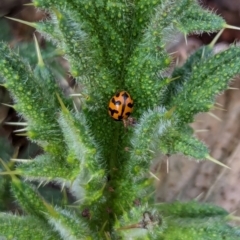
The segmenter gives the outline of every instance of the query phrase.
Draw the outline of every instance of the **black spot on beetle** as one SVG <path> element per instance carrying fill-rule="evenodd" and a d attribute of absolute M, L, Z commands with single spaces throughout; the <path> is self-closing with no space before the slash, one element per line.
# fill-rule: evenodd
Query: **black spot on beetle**
<path fill-rule="evenodd" d="M 121 105 L 121 101 L 115 101 L 114 97 L 113 99 L 112 97 L 112 103 L 115 105 Z"/>
<path fill-rule="evenodd" d="M 122 96 L 124 99 L 125 101 L 128 97 L 129 99 L 129 96 L 127 92 L 123 92 Z"/>
<path fill-rule="evenodd" d="M 130 108 L 133 108 L 133 103 L 129 103 L 126 105 Z"/>
<path fill-rule="evenodd" d="M 114 109 L 111 109 L 109 106 L 109 110 L 111 114 L 112 117 L 114 114 L 114 113 L 118 113 L 118 111 Z"/>
<path fill-rule="evenodd" d="M 126 112 L 125 115 L 129 117 L 131 113 L 130 112 Z"/>

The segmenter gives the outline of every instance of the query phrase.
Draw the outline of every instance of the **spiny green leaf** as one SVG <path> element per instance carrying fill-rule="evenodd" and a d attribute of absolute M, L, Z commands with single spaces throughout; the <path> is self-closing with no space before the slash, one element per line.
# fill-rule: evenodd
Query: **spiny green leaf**
<path fill-rule="evenodd" d="M 158 203 L 156 204 L 156 208 L 165 216 L 174 216 L 184 218 L 192 218 L 196 217 L 197 218 L 201 218 L 217 216 L 221 216 L 226 217 L 229 213 L 224 209 L 218 206 L 212 205 L 214 204 L 205 203 L 201 203 L 194 201 L 185 202 L 175 201 L 177 202 L 169 203 Z"/>
<path fill-rule="evenodd" d="M 200 48 L 189 57 L 188 58 L 185 64 L 181 67 L 176 67 L 173 72 L 172 75 L 172 79 L 177 78 L 168 84 L 166 93 L 162 95 L 162 99 L 161 101 L 163 105 L 167 105 L 168 106 L 171 101 L 171 99 L 179 93 L 182 89 L 185 82 L 185 81 L 189 81 L 189 78 L 191 78 L 191 74 L 193 70 L 194 66 L 205 59 L 207 59 L 213 55 L 213 48 L 212 48 L 208 46 L 205 46 Z"/>
<path fill-rule="evenodd" d="M 0 234 L 0 238 L 5 239 L 13 239 L 24 240 L 28 239 L 43 240 L 41 239 L 50 240 L 59 240 L 60 237 L 57 232 L 52 229 L 47 223 L 33 216 L 18 216 L 6 213 L 0 213 L 0 221 L 1 227 Z"/>
<path fill-rule="evenodd" d="M 52 214 L 48 216 L 48 220 L 51 225 L 59 232 L 62 237 L 62 239 L 70 239 L 74 240 L 83 239 L 91 240 L 95 238 L 91 237 L 96 235 L 95 234 L 90 232 L 88 229 L 87 225 L 85 224 L 72 212 L 58 208 L 53 209 L 52 207 L 51 210 Z"/>
<path fill-rule="evenodd" d="M 133 162 L 135 162 L 138 167 L 141 161 L 143 165 L 143 169 L 148 169 L 150 161 L 157 155 L 158 148 L 157 146 L 162 137 L 163 137 L 171 126 L 171 120 L 167 119 L 165 116 L 167 112 L 163 107 L 159 107 L 152 110 L 146 112 L 139 121 L 139 125 L 136 126 L 134 130 L 134 134 L 131 141 L 132 141 L 131 157 Z"/>
<path fill-rule="evenodd" d="M 18 169 L 21 175 L 22 176 L 27 179 L 32 181 L 35 180 L 42 182 L 56 181 L 57 183 L 64 184 L 64 182 L 68 182 L 70 183 L 76 178 L 79 171 L 79 166 L 78 162 L 73 162 L 69 163 L 63 158 L 59 156 L 57 157 L 53 155 L 48 154 L 44 154 L 36 157 L 33 161 L 19 165 L 17 169 Z"/>
<path fill-rule="evenodd" d="M 21 60 L 19 56 L 8 48 L 5 44 L 0 44 L 0 54 L 5 56 L 5 58 L 0 60 L 0 68 L 1 74 L 4 78 L 6 82 L 5 84 L 10 91 L 14 94 L 15 99 L 17 102 L 16 108 L 19 112 L 23 114 L 29 122 L 29 134 L 33 138 L 38 138 L 38 140 L 43 140 L 48 141 L 50 140 L 59 142 L 59 138 L 61 138 L 61 133 L 55 118 L 54 113 L 56 113 L 56 108 L 57 106 L 53 104 L 53 100 L 54 96 L 48 92 L 50 94 L 46 98 L 46 92 L 39 83 L 28 66 L 26 66 L 25 62 Z M 47 132 L 52 134 L 46 136 L 44 133 Z"/>
<path fill-rule="evenodd" d="M 213 104 L 215 99 L 215 95 L 220 93 L 226 88 L 228 83 L 234 76 L 240 72 L 240 67 L 237 63 L 240 59 L 240 48 L 230 47 L 229 49 L 222 52 L 207 59 L 204 59 L 194 66 L 192 72 L 191 76 L 189 76 L 189 80 L 184 84 L 181 91 L 179 91 L 179 94 L 172 99 L 170 106 L 176 106 L 176 111 L 180 120 L 184 122 L 189 123 L 193 121 L 194 115 L 200 112 L 205 112 L 210 110 Z"/>
<path fill-rule="evenodd" d="M 168 226 L 163 233 L 159 235 L 157 239 L 163 240 L 168 239 L 179 239 L 190 240 L 194 239 L 199 240 L 210 240 L 214 239 L 223 240 L 236 240 L 240 238 L 239 230 L 227 224 L 225 220 L 220 217 L 208 217 L 201 219 L 195 218 L 193 221 L 193 218 L 180 219 L 175 217 L 165 219 Z"/>

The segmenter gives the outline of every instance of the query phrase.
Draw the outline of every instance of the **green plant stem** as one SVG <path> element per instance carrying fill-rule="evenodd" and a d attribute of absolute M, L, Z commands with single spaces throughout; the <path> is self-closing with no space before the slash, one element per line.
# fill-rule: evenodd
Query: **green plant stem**
<path fill-rule="evenodd" d="M 121 127 L 120 123 L 116 123 L 115 126 L 115 128 L 113 132 L 113 137 L 112 135 L 113 142 L 112 146 L 111 153 L 109 156 L 109 163 L 108 168 L 109 173 L 108 178 L 108 182 L 106 186 L 107 198 L 106 206 L 105 209 L 109 209 L 110 213 L 111 211 L 115 212 L 114 205 L 113 206 L 115 195 L 116 195 L 114 192 L 114 187 L 116 184 L 118 174 L 117 173 L 117 168 L 116 164 L 118 161 L 118 152 L 120 132 L 120 127 Z M 113 214 L 109 214 L 107 219 L 108 223 L 109 224 L 105 225 L 109 227 L 109 232 L 112 227 Z"/>
<path fill-rule="evenodd" d="M 111 154 L 110 153 L 109 165 L 110 181 L 113 179 L 114 179 L 114 175 L 116 175 L 114 170 L 116 167 L 116 163 L 118 160 L 118 148 L 119 140 L 120 128 L 120 124 L 116 124 L 115 127 L 115 129 L 113 133 L 112 139 L 114 140 L 113 142 Z"/>

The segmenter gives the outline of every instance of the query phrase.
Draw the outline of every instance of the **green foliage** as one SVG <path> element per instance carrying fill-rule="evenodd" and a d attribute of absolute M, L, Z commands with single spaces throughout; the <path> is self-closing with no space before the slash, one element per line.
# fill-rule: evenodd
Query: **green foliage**
<path fill-rule="evenodd" d="M 185 219 L 173 218 L 169 218 L 166 224 L 169 226 L 165 232 L 160 235 L 156 239 L 162 240 L 175 239 L 180 239 L 189 240 L 194 239 L 203 240 L 208 239 L 206 240 L 218 239 L 235 240 L 239 239 L 240 235 L 239 233 L 239 229 L 226 225 L 226 221 L 222 221 L 222 218 L 216 217 L 212 217 L 210 218 L 194 219 L 194 222 L 191 218 Z"/>
<path fill-rule="evenodd" d="M 9 177 L 7 176 L 0 178 L 0 210 L 4 210 L 8 207 L 7 206 L 11 200 L 9 192 L 9 180 L 8 182 Z M 0 159 L 5 159 L 5 161 L 8 161 L 11 157 L 13 153 L 13 149 L 9 142 L 6 138 L 0 137 Z M 0 172 L 4 171 L 3 170 L 1 166 L 0 168 Z"/>
<path fill-rule="evenodd" d="M 3 78 L 3 84 L 11 93 L 15 102 L 14 108 L 22 115 L 27 123 L 26 131 L 29 138 L 43 148 L 44 153 L 25 163 L 17 166 L 15 171 L 11 172 L 5 164 L 5 168 L 12 178 L 11 188 L 14 196 L 26 215 L 25 217 L 1 214 L 0 221 L 7 220 L 0 233 L 8 238 L 31 239 L 174 239 L 219 239 L 239 239 L 239 232 L 227 225 L 227 212 L 217 207 L 195 203 L 182 203 L 154 205 L 151 192 L 152 180 L 148 175 L 150 163 L 159 153 L 168 155 L 179 153 L 201 160 L 210 156 L 207 147 L 193 136 L 192 130 L 188 125 L 197 113 L 208 111 L 213 105 L 215 96 L 227 88 L 228 81 L 240 72 L 239 56 L 240 49 L 233 46 L 220 54 L 214 55 L 211 46 L 204 47 L 195 52 L 181 68 L 175 69 L 171 75 L 166 73 L 171 64 L 171 57 L 165 49 L 167 42 L 172 41 L 172 37 L 180 33 L 187 34 L 191 32 L 216 31 L 221 29 L 226 25 L 223 19 L 203 9 L 193 0 L 168 1 L 146 0 L 134 1 L 82 0 L 34 0 L 35 6 L 47 10 L 51 18 L 33 25 L 64 54 L 70 64 L 69 71 L 81 87 L 81 109 L 77 110 L 72 100 L 63 94 L 57 83 L 57 76 L 52 68 L 47 64 L 47 57 L 43 53 L 43 62 L 38 52 L 38 63 L 30 65 L 4 43 L 0 44 L 0 74 Z M 125 128 L 122 122 L 113 121 L 107 114 L 109 98 L 122 89 L 129 92 L 134 101 L 134 111 L 132 115 L 138 123 L 132 127 Z M 31 181 L 40 185 L 50 183 L 58 184 L 62 189 L 66 189 L 74 198 L 75 204 L 65 198 L 65 205 L 54 202 L 56 206 L 45 200 Z M 31 220 L 30 227 L 39 226 L 38 232 L 26 231 L 25 224 Z M 18 174 L 20 179 L 13 175 Z"/>
<path fill-rule="evenodd" d="M 11 214 L 3 213 L 1 213 L 0 216 L 1 231 L 0 236 L 3 239 L 13 239 L 17 237 L 18 240 L 33 239 L 40 240 L 44 239 L 48 240 L 53 239 L 59 239 L 59 235 L 50 228 L 47 224 L 35 217 L 31 216 L 15 216 Z M 18 230 L 21 229 L 21 231 Z"/>
<path fill-rule="evenodd" d="M 201 112 L 205 112 L 209 110 L 213 105 L 214 100 L 214 96 L 218 93 L 224 90 L 228 86 L 228 80 L 232 78 L 239 72 L 239 67 L 236 61 L 239 62 L 239 58 L 240 48 L 230 47 L 228 50 L 211 57 L 201 61 L 201 67 L 199 67 L 198 63 L 193 66 L 192 71 L 188 70 L 188 74 L 191 74 L 189 78 L 185 77 L 186 78 L 183 91 L 179 92 L 177 96 L 173 96 L 170 105 L 176 106 L 176 111 L 183 122 L 187 122 L 188 123 L 193 121 L 193 117 L 196 113 Z M 184 100 L 187 96 L 189 104 L 184 104 Z M 227 68 L 222 73 L 221 69 L 222 65 Z M 224 74 L 225 79 L 229 79 L 227 80 L 224 80 L 220 77 Z M 199 77 L 203 80 L 199 83 Z M 202 85 L 206 86 L 203 89 Z"/>

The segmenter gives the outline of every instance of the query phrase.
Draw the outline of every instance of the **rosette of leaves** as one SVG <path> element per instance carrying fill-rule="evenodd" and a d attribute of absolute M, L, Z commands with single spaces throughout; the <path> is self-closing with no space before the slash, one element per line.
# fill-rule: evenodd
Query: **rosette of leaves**
<path fill-rule="evenodd" d="M 174 37 L 180 32 L 184 34 L 219 31 L 227 26 L 223 19 L 203 9 L 193 0 L 168 1 L 146 0 L 134 1 L 82 0 L 35 0 L 34 5 L 48 12 L 50 17 L 43 22 L 29 23 L 63 51 L 70 64 L 69 72 L 83 88 L 79 95 L 81 100 L 81 109 L 77 109 L 71 98 L 64 95 L 57 84 L 57 78 L 45 64 L 38 49 L 38 65 L 33 69 L 16 53 L 1 42 L 0 72 L 4 79 L 3 86 L 9 89 L 15 101 L 14 107 L 26 120 L 25 131 L 28 138 L 36 142 L 45 152 L 32 160 L 20 165 L 13 171 L 3 162 L 5 168 L 12 180 L 12 192 L 20 206 L 26 214 L 22 216 L 1 213 L 0 218 L 2 236 L 23 239 L 197 239 L 239 239 L 239 231 L 227 224 L 228 213 L 221 208 L 195 203 L 182 203 L 154 205 L 151 192 L 152 180 L 148 175 L 150 162 L 160 153 L 168 155 L 180 153 L 198 160 L 211 159 L 207 147 L 193 136 L 193 130 L 187 125 L 192 122 L 195 114 L 208 111 L 213 106 L 215 96 L 227 88 L 229 80 L 240 72 L 240 49 L 234 46 L 214 56 L 212 46 L 202 47 L 180 68 L 174 70 L 170 77 L 166 73 L 171 64 L 171 58 L 165 49 L 167 42 L 174 41 Z M 134 101 L 134 111 L 132 115 L 138 123 L 127 131 L 122 122 L 113 121 L 107 114 L 109 100 L 117 91 L 125 90 L 129 92 Z M 69 190 L 76 200 L 73 205 L 55 205 L 43 198 L 31 181 L 38 182 L 39 186 L 51 182 Z"/>

